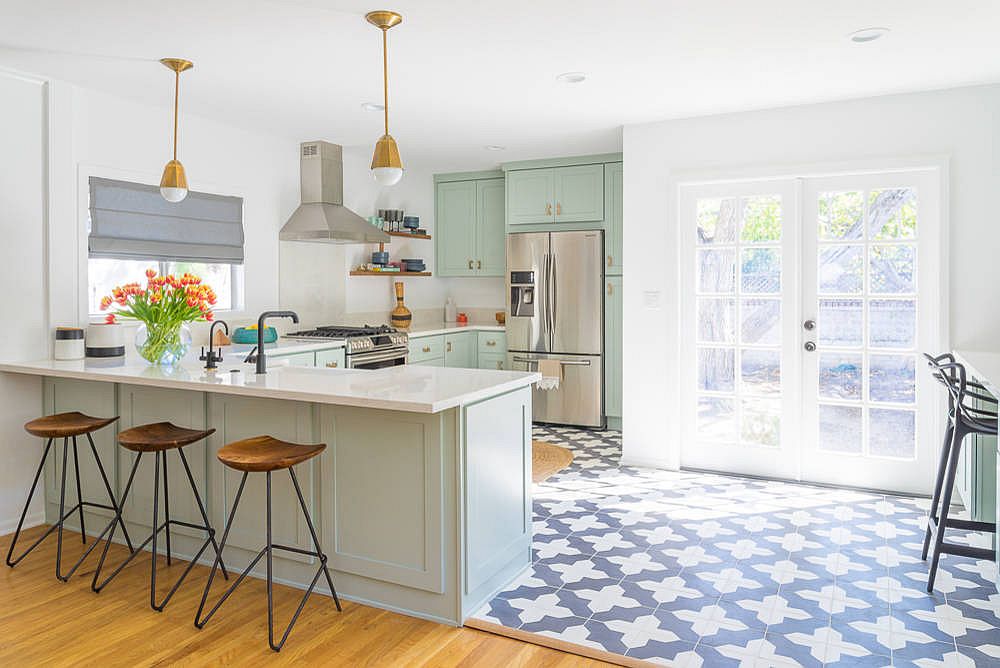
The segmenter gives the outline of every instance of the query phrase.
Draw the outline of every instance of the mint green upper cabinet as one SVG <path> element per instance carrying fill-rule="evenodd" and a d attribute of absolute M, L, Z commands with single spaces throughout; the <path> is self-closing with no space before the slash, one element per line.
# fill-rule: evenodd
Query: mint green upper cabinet
<path fill-rule="evenodd" d="M 620 418 L 622 414 L 622 370 L 623 360 L 622 323 L 623 313 L 622 290 L 622 278 L 618 276 L 608 276 L 606 280 L 605 313 L 605 413 L 610 418 Z M 611 424 L 609 419 L 609 427 L 616 426 Z"/>
<path fill-rule="evenodd" d="M 622 275 L 623 223 L 623 163 L 614 163 L 606 165 L 605 226 L 606 262 L 606 275 Z"/>
<path fill-rule="evenodd" d="M 436 211 L 434 235 L 436 239 L 436 271 L 439 276 L 476 276 L 477 182 L 472 180 L 436 183 Z"/>
<path fill-rule="evenodd" d="M 507 222 L 511 225 L 523 224 L 552 223 L 555 218 L 555 208 L 553 200 L 554 184 L 554 169 L 528 169 L 508 172 L 506 178 L 507 202 Z"/>
<path fill-rule="evenodd" d="M 569 222 L 587 222 L 602 221 L 604 217 L 604 164 L 594 164 L 557 168 L 553 170 L 554 221 L 558 223 Z"/>
<path fill-rule="evenodd" d="M 478 248 L 476 269 L 477 275 L 502 277 L 505 271 L 505 246 L 506 242 L 505 219 L 505 184 L 503 178 L 476 181 L 479 215 L 477 229 L 477 244 Z"/>

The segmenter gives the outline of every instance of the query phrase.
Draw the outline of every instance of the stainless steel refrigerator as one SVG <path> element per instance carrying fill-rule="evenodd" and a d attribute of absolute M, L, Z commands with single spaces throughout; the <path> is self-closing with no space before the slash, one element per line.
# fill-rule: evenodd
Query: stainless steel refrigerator
<path fill-rule="evenodd" d="M 603 266 L 604 248 L 603 231 L 569 231 L 565 232 L 515 233 L 507 235 L 507 269 L 506 276 L 508 369 L 537 371 L 539 361 L 545 359 L 557 360 L 562 371 L 558 389 L 533 389 L 533 419 L 538 422 L 603 428 L 605 423 L 603 395 L 603 342 L 604 320 Z"/>

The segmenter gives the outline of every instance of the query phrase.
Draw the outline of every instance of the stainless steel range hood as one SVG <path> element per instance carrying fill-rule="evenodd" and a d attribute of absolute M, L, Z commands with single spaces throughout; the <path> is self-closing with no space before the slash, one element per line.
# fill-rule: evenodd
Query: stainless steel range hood
<path fill-rule="evenodd" d="M 280 240 L 324 242 L 329 243 L 378 243 L 391 241 L 389 235 L 372 225 L 366 220 L 343 205 L 343 163 L 341 146 L 323 141 L 302 142 L 300 150 L 301 203 L 279 232 Z"/>

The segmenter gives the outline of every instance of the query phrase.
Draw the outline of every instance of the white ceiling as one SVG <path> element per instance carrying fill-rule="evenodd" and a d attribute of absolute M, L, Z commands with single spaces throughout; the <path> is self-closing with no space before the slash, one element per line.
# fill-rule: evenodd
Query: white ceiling
<path fill-rule="evenodd" d="M 1000 2 L 976 0 L 618 0 L 393 0 L 385 6 L 401 13 L 405 21 L 390 32 L 390 129 L 407 159 L 449 168 L 480 168 L 511 159 L 619 150 L 622 124 L 987 82 L 1000 81 Z M 381 115 L 361 110 L 361 102 L 381 100 L 380 33 L 362 19 L 378 3 L 340 0 L 172 0 L 164 3 L 121 0 L 0 0 L 0 66 L 40 73 L 166 107 L 172 102 L 171 74 L 154 61 L 167 55 L 192 59 L 196 67 L 182 78 L 182 111 L 304 140 L 322 138 L 348 145 L 372 145 L 381 132 Z M 847 39 L 848 32 L 871 26 L 888 26 L 892 32 L 877 42 L 858 46 Z M 557 85 L 554 76 L 573 69 L 589 73 L 589 81 L 577 86 Z M 485 151 L 486 144 L 504 145 L 504 152 Z"/>

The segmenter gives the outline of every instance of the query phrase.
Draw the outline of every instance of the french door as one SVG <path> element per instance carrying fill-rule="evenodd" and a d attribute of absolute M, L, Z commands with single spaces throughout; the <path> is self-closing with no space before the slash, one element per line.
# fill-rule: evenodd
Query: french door
<path fill-rule="evenodd" d="M 910 492 L 927 492 L 935 460 L 936 394 L 918 358 L 921 351 L 939 351 L 939 199 L 936 170 L 730 183 L 683 185 L 680 194 L 682 319 L 682 465 L 694 468 Z"/>

